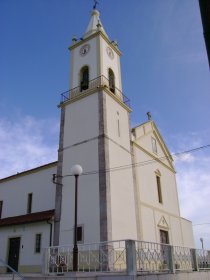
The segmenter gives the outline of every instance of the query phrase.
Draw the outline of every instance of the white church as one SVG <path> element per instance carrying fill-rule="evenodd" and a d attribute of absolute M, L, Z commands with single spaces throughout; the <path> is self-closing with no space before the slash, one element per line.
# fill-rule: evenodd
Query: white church
<path fill-rule="evenodd" d="M 0 258 L 19 272 L 41 272 L 42 248 L 52 246 L 73 244 L 75 179 L 71 174 L 71 167 L 76 164 L 82 165 L 83 172 L 78 179 L 78 232 L 77 237 L 79 243 L 88 243 L 117 240 L 129 239 L 163 243 L 179 246 L 194 248 L 194 242 L 191 222 L 181 217 L 180 212 L 176 181 L 176 172 L 173 165 L 173 159 L 157 127 L 148 113 L 148 121 L 132 128 L 130 122 L 131 109 L 127 98 L 123 95 L 120 62 L 121 53 L 116 42 L 110 40 L 99 18 L 99 11 L 95 8 L 92 12 L 90 20 L 82 39 L 73 38 L 69 49 L 71 54 L 70 75 L 70 91 L 62 95 L 62 101 L 59 106 L 61 111 L 58 160 L 53 162 L 0 180 Z M 0 272 L 5 272 L 5 267 L 0 265 Z"/>

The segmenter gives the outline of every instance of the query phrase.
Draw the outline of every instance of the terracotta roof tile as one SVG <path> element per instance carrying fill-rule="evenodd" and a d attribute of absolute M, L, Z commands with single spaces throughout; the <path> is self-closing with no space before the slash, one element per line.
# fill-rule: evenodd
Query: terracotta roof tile
<path fill-rule="evenodd" d="M 55 210 L 53 209 L 51 210 L 50 210 L 39 212 L 32 213 L 24 215 L 16 216 L 0 219 L 0 227 L 15 225 L 23 224 L 32 223 L 38 222 L 45 221 L 52 219 L 53 216 L 54 218 L 54 214 Z"/>

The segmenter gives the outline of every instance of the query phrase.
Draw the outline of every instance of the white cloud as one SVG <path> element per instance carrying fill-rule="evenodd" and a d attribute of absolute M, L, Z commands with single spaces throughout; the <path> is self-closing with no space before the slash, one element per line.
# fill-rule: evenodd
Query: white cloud
<path fill-rule="evenodd" d="M 204 237 L 207 248 L 210 248 L 210 234 L 209 236 L 210 229 L 210 225 L 205 225 L 206 223 L 210 223 L 210 205 L 209 201 L 210 195 L 210 183 L 209 164 L 206 165 L 206 167 L 200 166 L 198 161 L 202 161 L 202 157 L 198 156 L 196 162 L 192 164 L 188 163 L 186 167 L 181 166 L 177 165 L 178 174 L 177 175 L 177 179 L 180 202 L 181 212 L 182 216 L 192 220 L 193 224 L 204 224 L 202 225 L 193 227 L 194 231 L 196 246 L 200 246 L 200 237 Z M 210 156 L 209 161 L 210 163 Z"/>
<path fill-rule="evenodd" d="M 190 153 L 186 153 L 188 154 L 182 154 L 178 156 L 174 157 L 175 163 L 176 164 L 178 164 L 180 162 L 193 162 L 195 161 L 195 157 Z"/>
<path fill-rule="evenodd" d="M 192 221 L 193 225 L 194 234 L 196 245 L 196 247 L 201 247 L 200 237 L 204 238 L 204 244 L 206 248 L 210 248 L 210 225 L 205 223 L 210 223 L 210 205 L 209 201 L 210 195 L 210 149 L 207 148 L 196 152 L 184 154 L 175 159 L 175 165 L 177 172 L 177 181 L 180 204 L 181 215 L 186 218 Z M 201 146 L 207 144 L 207 140 L 205 135 L 209 135 L 209 133 L 203 132 L 197 133 L 191 133 L 187 136 L 183 136 L 179 135 L 174 138 L 174 142 L 178 151 L 183 150 L 187 150 Z M 203 224 L 199 226 L 196 224 Z"/>
<path fill-rule="evenodd" d="M 209 204 L 210 190 L 210 174 L 207 173 L 207 169 L 201 169 L 194 164 L 185 168 L 177 166 L 178 173 L 177 176 L 177 180 L 179 188 L 180 197 L 180 201 L 182 206 L 182 211 L 184 215 L 188 217 L 193 218 L 196 223 L 202 222 L 200 218 L 205 216 L 206 210 L 208 209 L 210 210 Z M 202 217 L 201 215 L 202 212 Z"/>
<path fill-rule="evenodd" d="M 0 178 L 1 178 L 29 169 L 57 160 L 57 142 L 59 130 L 58 129 L 58 122 L 54 120 L 49 119 L 45 120 L 39 120 L 29 116 L 18 116 L 15 121 L 4 118 L 0 119 L 0 145 L 1 149 L 0 156 Z"/>

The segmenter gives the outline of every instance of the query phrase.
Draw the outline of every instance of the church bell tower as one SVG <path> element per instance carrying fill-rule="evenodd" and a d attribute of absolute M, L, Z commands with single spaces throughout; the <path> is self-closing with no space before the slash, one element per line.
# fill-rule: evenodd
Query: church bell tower
<path fill-rule="evenodd" d="M 131 238 L 136 239 L 135 201 L 134 197 L 132 168 L 119 169 L 119 166 L 131 166 L 132 162 L 130 139 L 130 109 L 128 101 L 122 93 L 120 62 L 121 53 L 116 42 L 109 39 L 101 22 L 99 11 L 94 7 L 85 35 L 80 40 L 72 39 L 72 44 L 69 48 L 71 56 L 70 83 L 70 91 L 64 94 L 60 105 L 61 111 L 60 144 L 59 142 L 56 196 L 55 210 L 56 208 L 54 236 L 54 245 L 73 244 L 74 212 L 74 176 L 69 176 L 71 167 L 76 164 L 81 164 L 84 173 L 79 178 L 78 203 L 78 224 L 81 234 L 81 242 L 87 243 Z"/>

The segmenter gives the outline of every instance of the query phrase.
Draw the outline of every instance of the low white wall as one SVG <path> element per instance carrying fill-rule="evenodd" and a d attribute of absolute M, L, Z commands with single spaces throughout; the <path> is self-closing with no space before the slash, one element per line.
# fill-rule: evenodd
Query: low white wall
<path fill-rule="evenodd" d="M 184 245 L 187 247 L 194 248 L 195 246 L 193 233 L 192 228 L 192 222 L 183 218 L 181 218 L 181 220 L 183 236 Z"/>

